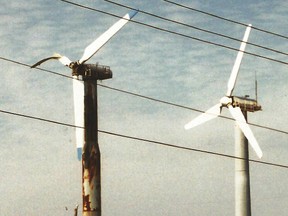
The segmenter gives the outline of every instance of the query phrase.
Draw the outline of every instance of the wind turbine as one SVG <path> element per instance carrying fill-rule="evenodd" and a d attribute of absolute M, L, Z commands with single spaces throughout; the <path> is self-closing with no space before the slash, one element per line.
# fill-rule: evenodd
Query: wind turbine
<path fill-rule="evenodd" d="M 83 81 L 79 80 L 79 76 L 84 76 L 93 71 L 98 70 L 97 78 L 102 80 L 112 77 L 112 73 L 109 67 L 102 66 L 89 64 L 84 64 L 88 60 L 119 31 L 126 23 L 136 15 L 138 11 L 132 11 L 128 13 L 121 19 L 113 25 L 99 37 L 89 45 L 86 47 L 82 56 L 79 61 L 72 61 L 67 57 L 61 55 L 57 53 L 50 57 L 41 60 L 30 67 L 34 68 L 47 61 L 52 59 L 61 61 L 59 62 L 72 69 L 73 83 L 74 114 L 76 128 L 76 142 L 78 159 L 81 160 L 82 154 L 82 149 L 84 145 L 84 130 L 81 128 L 84 128 L 84 102 L 84 86 Z"/>
<path fill-rule="evenodd" d="M 54 54 L 53 56 L 44 59 L 31 66 L 33 68 L 48 60 L 53 59 L 59 60 L 64 65 L 72 69 L 73 82 L 73 86 L 75 122 L 76 126 L 79 126 L 83 128 L 76 128 L 76 142 L 78 157 L 79 161 L 82 157 L 82 184 L 83 216 L 101 216 L 101 156 L 98 141 L 98 129 L 97 80 L 102 80 L 112 78 L 112 72 L 109 67 L 92 64 L 84 64 L 88 60 L 132 18 L 135 16 L 138 11 L 131 11 L 111 27 L 93 42 L 87 46 L 82 57 L 77 61 L 73 62 L 66 57 L 59 54 Z M 78 78 L 82 77 L 84 83 Z"/>
<path fill-rule="evenodd" d="M 227 85 L 227 91 L 225 96 L 221 98 L 219 103 L 209 109 L 204 113 L 194 119 L 190 122 L 185 125 L 185 129 L 187 130 L 197 126 L 203 123 L 213 119 L 217 117 L 221 114 L 222 108 L 224 107 L 228 108 L 232 116 L 235 120 L 237 124 L 242 131 L 259 158 L 261 158 L 263 154 L 255 137 L 254 136 L 252 131 L 247 123 L 245 118 L 237 102 L 241 99 L 232 95 L 236 82 L 241 63 L 245 49 L 246 45 L 251 29 L 251 23 L 247 27 L 238 53 Z"/>
<path fill-rule="evenodd" d="M 248 141 L 256 153 L 259 158 L 261 158 L 263 154 L 256 139 L 255 138 L 246 120 L 247 116 L 247 111 L 252 112 L 261 110 L 261 107 L 256 100 L 238 97 L 232 95 L 236 82 L 242 59 L 251 29 L 251 25 L 248 25 L 245 32 L 243 40 L 238 53 L 228 82 L 226 95 L 220 99 L 220 102 L 184 126 L 186 129 L 190 129 L 215 118 L 220 115 L 223 107 L 227 107 L 235 120 L 236 124 L 235 131 L 235 216 L 251 216 L 250 182 L 249 167 L 249 160 Z"/>

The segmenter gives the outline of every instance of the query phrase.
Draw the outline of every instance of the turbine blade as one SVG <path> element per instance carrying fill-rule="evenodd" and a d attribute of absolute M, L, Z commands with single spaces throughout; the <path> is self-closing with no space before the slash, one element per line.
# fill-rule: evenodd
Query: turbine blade
<path fill-rule="evenodd" d="M 248 40 L 249 35 L 251 30 L 251 24 L 249 24 L 248 27 L 247 27 L 238 53 L 232 70 L 231 73 L 227 86 L 227 91 L 226 96 L 231 96 L 234 89 L 241 63 L 245 49 L 246 45 L 246 43 Z"/>
<path fill-rule="evenodd" d="M 218 104 L 209 109 L 204 113 L 194 119 L 190 122 L 185 125 L 184 128 L 187 130 L 197 126 L 204 123 L 217 117 L 221 114 L 221 103 Z"/>
<path fill-rule="evenodd" d="M 72 62 L 67 58 L 68 57 L 62 56 L 61 55 L 56 53 L 56 54 L 53 55 L 53 56 L 43 59 L 39 61 L 30 67 L 33 68 L 34 68 L 38 66 L 44 62 L 45 62 L 52 59 L 57 60 L 58 60 L 63 64 L 67 66 L 70 66 L 68 65 Z"/>
<path fill-rule="evenodd" d="M 235 107 L 235 109 L 232 105 L 228 106 L 228 107 L 231 114 L 236 121 L 238 125 L 248 140 L 250 144 L 256 153 L 259 158 L 261 158 L 263 155 L 262 151 L 252 131 L 247 123 L 245 118 L 240 108 L 239 107 Z"/>
<path fill-rule="evenodd" d="M 68 67 L 72 61 L 68 58 L 65 56 L 61 56 L 61 57 L 57 59 L 64 65 Z"/>
<path fill-rule="evenodd" d="M 77 76 L 73 76 L 73 89 L 74 109 L 74 114 L 76 129 L 76 144 L 77 150 L 78 160 L 81 160 L 82 156 L 82 149 L 84 145 L 84 83 L 81 81 L 77 79 Z"/>
<path fill-rule="evenodd" d="M 132 12 L 128 13 L 121 19 L 112 26 L 105 32 L 93 42 L 88 46 L 86 48 L 83 55 L 79 61 L 80 65 L 81 64 L 85 62 L 89 59 L 104 45 L 108 42 L 108 40 L 112 38 L 126 23 L 136 15 L 138 11 L 130 11 Z"/>

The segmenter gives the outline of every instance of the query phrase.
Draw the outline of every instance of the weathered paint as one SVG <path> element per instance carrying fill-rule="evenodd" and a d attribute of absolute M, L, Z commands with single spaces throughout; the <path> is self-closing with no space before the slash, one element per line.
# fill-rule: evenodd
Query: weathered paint
<path fill-rule="evenodd" d="M 92 80 L 103 80 L 112 78 L 112 72 L 109 66 L 107 66 L 96 64 L 80 64 L 80 66 L 77 62 L 73 64 L 72 69 L 72 75 L 79 76 L 83 76 L 83 80 L 91 79 Z"/>
<path fill-rule="evenodd" d="M 78 209 L 79 205 L 78 204 L 74 210 L 74 216 L 77 216 L 78 214 Z"/>
<path fill-rule="evenodd" d="M 81 64 L 83 65 L 73 67 L 73 73 L 77 75 L 77 76 L 82 75 L 84 83 L 84 144 L 82 154 L 82 189 L 83 211 L 83 216 L 101 216 L 101 158 L 100 149 L 98 143 L 98 123 L 97 100 L 97 80 L 100 80 L 112 78 L 112 72 L 109 67 L 89 64 Z"/>
<path fill-rule="evenodd" d="M 84 102 L 85 136 L 85 141 L 83 149 L 82 160 L 82 179 L 83 201 L 83 216 L 101 216 L 101 158 L 100 151 L 98 143 L 98 130 L 97 107 L 97 80 L 84 80 L 84 93 L 85 91 Z"/>
<path fill-rule="evenodd" d="M 262 110 L 261 104 L 260 106 L 257 101 L 258 100 L 251 99 L 244 97 L 239 97 L 233 96 L 232 101 L 234 107 L 239 107 L 244 111 L 253 112 Z"/>

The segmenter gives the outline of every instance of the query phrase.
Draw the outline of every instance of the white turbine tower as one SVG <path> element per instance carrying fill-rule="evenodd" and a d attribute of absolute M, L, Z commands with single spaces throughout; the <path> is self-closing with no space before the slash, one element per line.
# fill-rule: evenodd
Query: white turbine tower
<path fill-rule="evenodd" d="M 255 138 L 246 120 L 247 116 L 247 111 L 253 112 L 256 111 L 261 110 L 261 106 L 254 100 L 232 96 L 240 66 L 248 38 L 251 29 L 251 25 L 248 25 L 235 62 L 228 83 L 226 96 L 222 97 L 219 103 L 208 110 L 184 126 L 187 130 L 215 118 L 220 115 L 223 107 L 227 107 L 236 122 L 235 139 L 235 216 L 251 216 L 250 182 L 249 165 L 249 160 L 248 141 L 256 153 L 259 158 L 261 158 L 263 154 L 256 139 Z"/>
<path fill-rule="evenodd" d="M 227 86 L 227 91 L 225 96 L 220 99 L 220 102 L 190 122 L 185 125 L 185 129 L 190 129 L 210 120 L 214 119 L 220 115 L 223 107 L 227 107 L 240 128 L 246 137 L 259 158 L 261 158 L 263 154 L 256 139 L 255 138 L 240 108 L 234 103 L 237 99 L 236 97 L 232 96 L 239 70 L 242 59 L 251 28 L 251 24 L 246 29 L 243 40 L 241 44 L 240 49 L 236 58 Z"/>
<path fill-rule="evenodd" d="M 60 54 L 54 54 L 53 56 L 43 59 L 31 66 L 31 68 L 35 68 L 44 62 L 53 59 L 58 60 L 64 65 L 72 69 L 73 81 L 73 94 L 74 104 L 75 124 L 79 128 L 76 128 L 76 142 L 78 159 L 81 160 L 82 153 L 82 149 L 84 144 L 84 130 L 80 127 L 84 127 L 84 102 L 83 104 L 84 98 L 84 86 L 83 82 L 79 80 L 79 75 L 83 75 L 83 70 L 87 69 L 84 64 L 88 60 L 104 45 L 131 19 L 136 15 L 138 11 L 132 11 L 128 13 L 121 19 L 113 25 L 105 32 L 99 37 L 89 45 L 85 48 L 84 52 L 80 60 L 72 62 L 69 58 L 65 56 L 61 56 Z M 101 68 L 107 72 L 112 74 L 109 68 Z M 96 67 L 100 67 L 97 64 Z"/>

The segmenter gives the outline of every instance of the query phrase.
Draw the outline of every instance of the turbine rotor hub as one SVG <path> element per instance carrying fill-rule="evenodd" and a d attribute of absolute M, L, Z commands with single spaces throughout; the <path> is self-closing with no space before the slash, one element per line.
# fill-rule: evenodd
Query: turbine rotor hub
<path fill-rule="evenodd" d="M 220 101 L 220 102 L 222 105 L 223 106 L 227 107 L 227 106 L 232 104 L 233 102 L 233 101 L 232 97 L 225 96 L 221 98 Z"/>

